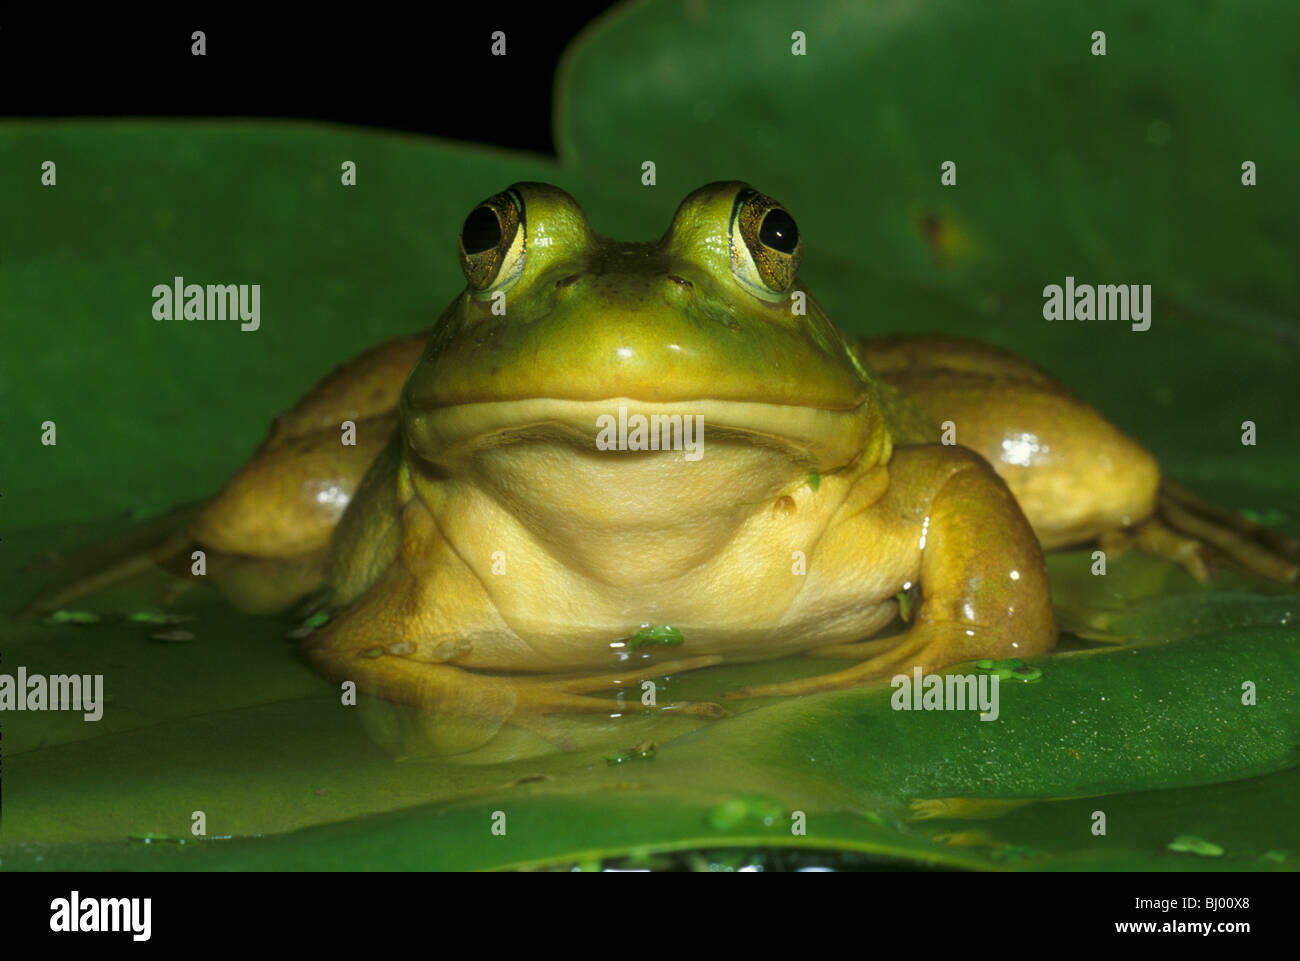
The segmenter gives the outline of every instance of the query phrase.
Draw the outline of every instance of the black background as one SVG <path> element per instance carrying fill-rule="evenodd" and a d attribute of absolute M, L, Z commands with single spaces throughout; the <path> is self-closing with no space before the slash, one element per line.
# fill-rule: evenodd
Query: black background
<path fill-rule="evenodd" d="M 0 118 L 67 117 L 253 117 L 305 119 L 386 128 L 552 154 L 551 117 L 555 68 L 563 48 L 610 3 L 564 1 L 512 9 L 498 4 L 428 6 L 414 19 L 394 13 L 370 18 L 352 8 L 307 8 L 277 21 L 258 14 L 239 16 L 174 11 L 146 18 L 124 6 L 116 16 L 87 17 L 69 10 L 57 17 L 0 20 Z M 491 56 L 492 32 L 506 32 L 507 56 Z M 191 55 L 194 30 L 206 32 L 206 57 Z"/>
<path fill-rule="evenodd" d="M 1287 936 L 1291 883 L 1281 874 L 1114 875 L 1015 873 L 987 876 L 913 870 L 887 876 L 783 874 L 745 880 L 695 875 L 658 877 L 508 874 L 443 876 L 390 873 L 341 877 L 329 874 L 137 874 L 0 875 L 5 948 L 68 954 L 159 950 L 248 952 L 289 948 L 294 956 L 367 957 L 397 948 L 501 956 L 608 946 L 612 953 L 629 944 L 661 945 L 673 937 L 685 943 L 717 943 L 741 951 L 758 946 L 789 955 L 849 945 L 867 950 L 903 944 L 927 959 L 950 950 L 954 956 L 986 955 L 1015 944 L 1044 949 L 1066 942 L 1079 948 L 1129 943 L 1128 954 L 1163 954 L 1193 956 L 1255 952 Z M 82 898 L 150 897 L 153 938 L 141 945 L 128 934 L 50 933 L 51 902 L 76 890 Z M 1117 934 L 1116 921 L 1250 922 L 1250 933 Z M 1246 909 L 1158 911 L 1134 909 L 1134 898 L 1250 898 Z M 683 920 L 663 907 L 675 903 L 708 904 L 709 921 Z"/>

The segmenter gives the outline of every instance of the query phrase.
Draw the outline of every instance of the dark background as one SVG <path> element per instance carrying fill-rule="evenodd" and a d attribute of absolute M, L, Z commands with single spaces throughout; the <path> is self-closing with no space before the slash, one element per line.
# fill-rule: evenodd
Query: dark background
<path fill-rule="evenodd" d="M 614 4 L 587 0 L 511 9 L 496 4 L 444 6 L 418 20 L 388 16 L 367 21 L 365 11 L 278 22 L 254 15 L 168 13 L 137 22 L 121 16 L 4 18 L 0 23 L 0 117 L 247 117 L 292 118 L 379 127 L 552 154 L 551 103 L 555 69 L 562 50 L 592 19 Z M 206 32 L 207 56 L 193 57 L 191 33 L 197 29 Z M 492 32 L 506 32 L 507 56 L 491 56 Z"/>

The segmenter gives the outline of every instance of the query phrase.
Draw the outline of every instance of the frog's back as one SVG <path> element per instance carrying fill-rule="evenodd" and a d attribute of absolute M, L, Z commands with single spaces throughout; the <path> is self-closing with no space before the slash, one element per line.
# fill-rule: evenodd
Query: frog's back
<path fill-rule="evenodd" d="M 330 372 L 291 409 L 276 417 L 260 448 L 203 508 L 189 531 L 198 544 L 223 553 L 260 558 L 294 558 L 323 550 L 363 476 L 390 438 L 398 423 L 397 405 L 402 386 L 423 351 L 428 335 L 427 330 L 383 343 Z M 345 443 L 344 423 L 352 422 L 351 443 Z"/>
<path fill-rule="evenodd" d="M 853 349 L 906 404 L 898 413 L 903 437 L 923 435 L 925 428 L 913 426 L 914 412 L 931 425 L 951 425 L 944 441 L 970 448 L 984 457 L 1007 483 L 1045 548 L 1081 542 L 1150 517 L 1154 509 L 1161 476 L 1154 456 L 1035 365 L 1009 351 L 964 338 L 935 335 L 894 335 L 857 341 Z M 938 427 L 931 427 L 933 440 L 940 437 Z"/>

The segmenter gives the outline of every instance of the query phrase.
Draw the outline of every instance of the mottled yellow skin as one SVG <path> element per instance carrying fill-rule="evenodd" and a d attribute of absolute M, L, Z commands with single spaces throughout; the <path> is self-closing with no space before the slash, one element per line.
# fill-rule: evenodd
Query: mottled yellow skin
<path fill-rule="evenodd" d="M 333 374 L 277 423 L 264 448 L 201 515 L 192 535 L 212 549 L 249 559 L 296 561 L 298 575 L 282 583 L 258 574 L 253 605 L 279 606 L 325 580 L 334 618 L 303 645 L 319 670 L 384 697 L 446 714 L 498 719 L 526 713 L 610 711 L 614 702 L 595 693 L 686 669 L 804 652 L 856 661 L 847 671 L 740 693 L 793 694 L 858 684 L 919 666 L 928 671 L 976 656 L 1034 655 L 1052 649 L 1056 636 L 1041 548 L 1082 541 L 1150 518 L 1161 479 L 1151 455 L 1022 359 L 969 341 L 914 336 L 848 343 L 795 276 L 798 254 L 764 246 L 739 225 L 751 198 L 743 184 L 719 182 L 689 195 L 658 243 L 628 244 L 595 236 L 574 199 L 546 184 L 515 184 L 501 208 L 521 223 L 493 252 L 461 251 L 471 285 L 453 300 L 432 332 L 387 343 Z M 689 462 L 680 451 L 599 450 L 597 418 L 622 406 L 630 413 L 704 415 L 704 456 Z M 629 640 L 644 625 L 676 627 L 685 643 L 632 650 Z M 906 631 L 879 641 L 865 640 L 895 622 L 904 590 L 918 599 Z M 340 445 L 340 423 L 357 424 L 357 446 Z M 954 422 L 957 446 L 938 443 L 943 421 Z M 697 704 L 668 706 L 709 715 L 720 709 Z"/>

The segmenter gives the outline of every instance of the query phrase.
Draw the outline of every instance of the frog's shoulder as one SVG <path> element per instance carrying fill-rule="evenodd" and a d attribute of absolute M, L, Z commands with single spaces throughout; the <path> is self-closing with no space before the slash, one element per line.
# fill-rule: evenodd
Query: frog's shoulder
<path fill-rule="evenodd" d="M 1025 386 L 1043 393 L 1061 394 L 1063 390 L 1048 374 L 1029 361 L 1009 351 L 967 338 L 935 334 L 923 335 L 892 335 L 857 339 L 850 344 L 851 351 L 861 366 L 871 372 L 880 394 L 880 404 L 895 444 L 930 443 L 940 440 L 940 429 L 904 391 L 919 378 L 924 382 L 957 385 L 969 390 L 973 384 L 989 390 L 1010 383 Z"/>
<path fill-rule="evenodd" d="M 356 423 L 390 414 L 395 411 L 405 380 L 419 359 L 431 332 L 427 330 L 392 339 L 370 349 L 338 367 L 323 378 L 291 408 L 275 418 L 263 446 L 264 450 L 322 431 L 338 432 L 341 422 L 350 420 Z"/>
<path fill-rule="evenodd" d="M 892 441 L 895 446 L 935 443 L 940 442 L 941 430 L 914 403 L 896 388 L 882 379 L 877 379 L 876 388 L 881 410 Z"/>
<path fill-rule="evenodd" d="M 851 346 L 859 361 L 883 377 L 903 376 L 920 372 L 940 372 L 977 375 L 984 377 L 1025 382 L 1049 389 L 1059 389 L 1059 385 L 1052 376 L 1028 360 L 1005 349 L 968 338 L 942 334 L 894 334 L 855 340 Z"/>
<path fill-rule="evenodd" d="M 880 411 L 889 437 L 894 446 L 902 446 L 937 442 L 941 438 L 939 429 L 909 398 L 885 379 L 869 358 L 871 341 L 866 338 L 846 341 L 847 352 L 862 378 L 872 387 L 876 405 Z"/>

